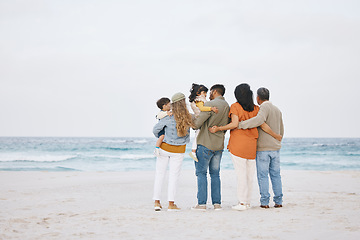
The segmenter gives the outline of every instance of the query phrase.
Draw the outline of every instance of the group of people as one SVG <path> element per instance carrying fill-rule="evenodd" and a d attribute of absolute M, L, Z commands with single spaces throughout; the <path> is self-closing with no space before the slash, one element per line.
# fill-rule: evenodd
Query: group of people
<path fill-rule="evenodd" d="M 206 100 L 208 89 L 203 85 L 193 84 L 189 100 L 194 114 L 189 113 L 186 103 L 186 96 L 182 93 L 177 93 L 172 96 L 171 100 L 163 97 L 156 102 L 161 111 L 157 116 L 158 122 L 153 129 L 153 133 L 158 139 L 156 143 L 155 153 L 157 157 L 153 199 L 155 212 L 163 209 L 160 202 L 162 186 L 169 165 L 168 192 L 168 211 L 179 211 L 180 209 L 175 203 L 176 192 L 183 159 L 186 148 L 186 144 L 190 142 L 190 129 L 195 129 L 195 138 L 190 155 L 194 160 L 197 180 L 197 203 L 191 210 L 207 211 L 208 183 L 207 176 L 209 171 L 211 182 L 211 202 L 215 210 L 221 210 L 221 193 L 220 164 L 224 147 L 225 132 L 230 129 L 230 135 L 228 147 L 237 177 L 237 193 L 238 203 L 231 208 L 235 210 L 245 210 L 250 208 L 253 180 L 256 167 L 260 194 L 260 208 L 269 208 L 270 197 L 269 188 L 269 174 L 274 194 L 274 208 L 281 208 L 283 196 L 280 169 L 280 155 L 281 141 L 284 133 L 284 129 L 281 111 L 269 101 L 270 95 L 269 90 L 262 87 L 257 90 L 257 102 L 259 106 L 255 105 L 253 99 L 253 93 L 248 84 L 244 83 L 237 86 L 234 91 L 236 102 L 229 106 L 224 97 L 225 87 L 220 84 L 213 85 L 210 89 L 210 101 Z"/>

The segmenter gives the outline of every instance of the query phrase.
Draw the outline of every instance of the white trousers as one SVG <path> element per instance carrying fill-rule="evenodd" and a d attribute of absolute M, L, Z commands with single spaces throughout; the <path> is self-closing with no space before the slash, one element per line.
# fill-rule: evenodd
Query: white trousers
<path fill-rule="evenodd" d="M 239 203 L 250 204 L 251 200 L 253 184 L 253 181 L 255 173 L 256 163 L 255 159 L 246 159 L 239 157 L 236 156 L 230 153 L 231 157 L 235 170 L 237 178 L 237 195 Z"/>
<path fill-rule="evenodd" d="M 192 150 L 196 150 L 197 148 L 197 137 L 199 133 L 199 129 L 198 129 L 196 130 L 195 131 L 195 135 L 194 140 L 192 146 Z"/>
<path fill-rule="evenodd" d="M 168 201 L 175 201 L 175 197 L 177 189 L 178 181 L 180 175 L 182 163 L 184 158 L 184 153 L 173 153 L 165 151 L 160 148 L 160 156 L 157 157 L 156 164 L 156 171 L 155 176 L 154 191 L 153 200 L 161 200 L 161 195 L 163 183 L 166 173 L 168 165 L 169 167 L 168 192 Z"/>

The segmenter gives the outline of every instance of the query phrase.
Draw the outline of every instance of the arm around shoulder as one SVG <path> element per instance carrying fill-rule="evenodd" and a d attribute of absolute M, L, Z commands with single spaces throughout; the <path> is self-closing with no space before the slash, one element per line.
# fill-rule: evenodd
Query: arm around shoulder
<path fill-rule="evenodd" d="M 261 106 L 259 111 L 257 115 L 254 117 L 250 119 L 243 121 L 239 122 L 238 127 L 240 129 L 248 129 L 258 127 L 262 125 L 266 120 L 268 115 L 268 108 L 265 106 Z"/>

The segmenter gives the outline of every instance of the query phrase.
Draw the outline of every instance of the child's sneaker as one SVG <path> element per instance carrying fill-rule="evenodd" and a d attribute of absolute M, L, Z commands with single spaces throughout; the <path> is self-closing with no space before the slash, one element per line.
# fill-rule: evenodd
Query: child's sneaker
<path fill-rule="evenodd" d="M 180 210 L 179 206 L 178 208 L 176 204 L 172 205 L 169 205 L 168 207 L 168 211 L 180 211 Z"/>
<path fill-rule="evenodd" d="M 154 155 L 157 157 L 160 156 L 160 150 L 159 149 L 161 148 L 156 147 L 154 151 Z"/>
<path fill-rule="evenodd" d="M 191 151 L 189 154 L 192 159 L 197 162 L 198 162 L 198 160 L 195 153 Z"/>

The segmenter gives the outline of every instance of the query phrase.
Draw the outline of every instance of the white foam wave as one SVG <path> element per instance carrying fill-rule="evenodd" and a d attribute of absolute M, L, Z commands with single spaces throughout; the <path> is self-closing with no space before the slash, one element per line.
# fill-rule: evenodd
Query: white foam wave
<path fill-rule="evenodd" d="M 123 159 L 135 159 L 133 160 L 140 159 L 145 159 L 154 158 L 154 155 L 152 154 L 123 154 L 125 155 L 118 156 L 118 158 Z"/>
<path fill-rule="evenodd" d="M 134 140 L 134 143 L 147 143 L 148 141 L 144 139 L 140 140 Z"/>
<path fill-rule="evenodd" d="M 327 145 L 320 143 L 313 143 L 312 145 L 316 147 L 318 147 L 321 146 L 319 147 L 325 146 Z"/>
<path fill-rule="evenodd" d="M 108 143 L 124 143 L 127 141 L 125 140 L 104 140 L 101 142 Z"/>
<path fill-rule="evenodd" d="M 89 154 L 85 156 L 81 156 L 84 158 L 88 157 L 95 158 L 95 157 L 102 158 L 120 159 L 131 159 L 135 160 L 140 159 L 147 159 L 154 158 L 154 155 L 152 154 L 125 154 L 121 155 L 115 154 L 99 154 L 95 153 L 93 154 Z"/>
<path fill-rule="evenodd" d="M 18 153 L 9 153 L 5 154 L 0 154 L 0 162 L 5 162 L 20 161 L 24 161 L 43 162 L 59 162 L 67 160 L 76 157 L 76 155 L 59 155 L 43 154 L 39 155 L 31 154 L 22 153 L 24 154 Z"/>

